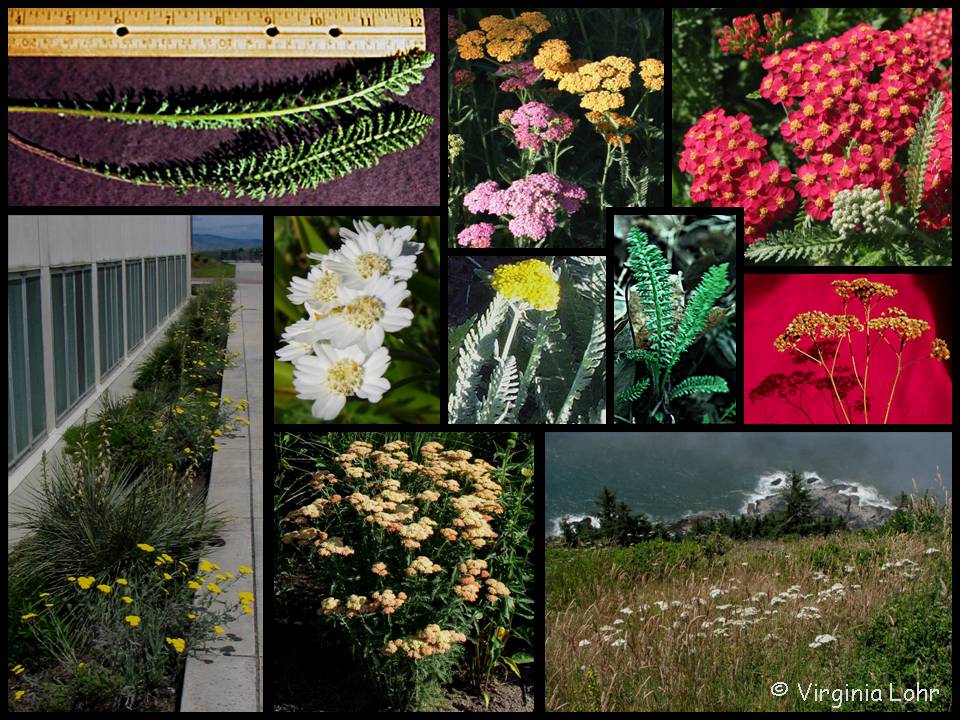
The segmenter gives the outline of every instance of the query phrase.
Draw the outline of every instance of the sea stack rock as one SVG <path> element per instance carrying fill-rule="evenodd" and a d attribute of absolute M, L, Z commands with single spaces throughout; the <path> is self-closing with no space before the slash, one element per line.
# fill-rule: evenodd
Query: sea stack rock
<path fill-rule="evenodd" d="M 893 511 L 887 508 L 869 505 L 861 506 L 858 498 L 854 495 L 856 488 L 850 485 L 838 484 L 827 487 L 810 487 L 806 488 L 812 498 L 816 512 L 827 517 L 842 517 L 846 522 L 847 528 L 852 530 L 879 527 Z M 785 498 L 779 494 L 757 500 L 755 506 L 755 514 L 763 516 L 780 509 L 786 502 Z M 748 515 L 754 514 L 753 509 L 748 506 Z"/>
<path fill-rule="evenodd" d="M 704 511 L 688 516 L 667 525 L 667 527 L 670 532 L 678 536 L 684 536 L 692 532 L 698 522 L 706 522 L 719 520 L 731 517 L 728 513 L 721 511 Z"/>

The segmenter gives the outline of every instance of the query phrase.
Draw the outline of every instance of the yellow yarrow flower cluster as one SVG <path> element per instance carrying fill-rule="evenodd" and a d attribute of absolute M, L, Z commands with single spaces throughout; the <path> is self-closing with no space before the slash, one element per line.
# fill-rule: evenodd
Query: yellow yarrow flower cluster
<path fill-rule="evenodd" d="M 630 77 L 636 66 L 629 58 L 621 56 L 609 56 L 599 61 L 583 64 L 575 72 L 564 75 L 558 83 L 558 88 L 563 91 L 581 95 L 581 108 L 601 112 L 622 107 L 626 100 L 619 91 L 627 89 L 631 86 Z"/>
<path fill-rule="evenodd" d="M 576 73 L 578 69 L 590 61 L 584 60 L 572 60 L 570 53 L 570 47 L 566 41 L 558 39 L 552 39 L 544 41 L 533 60 L 534 66 L 543 71 L 544 79 L 556 81 L 571 73 Z"/>
<path fill-rule="evenodd" d="M 493 272 L 492 285 L 495 290 L 509 300 L 524 302 L 538 310 L 551 311 L 556 309 L 559 301 L 559 287 L 548 264 L 540 260 L 531 259 L 517 263 L 498 266 Z"/>
<path fill-rule="evenodd" d="M 662 61 L 655 59 L 645 59 L 640 62 L 640 75 L 644 85 L 648 89 L 656 91 L 662 91 L 664 79 L 663 65 Z"/>
<path fill-rule="evenodd" d="M 456 41 L 460 58 L 467 60 L 482 59 L 485 53 L 501 62 L 507 62 L 524 53 L 528 43 L 535 35 L 545 32 L 551 25 L 541 12 L 525 12 L 513 20 L 499 15 L 492 15 L 479 20 L 480 30 L 472 30 L 458 37 Z"/>

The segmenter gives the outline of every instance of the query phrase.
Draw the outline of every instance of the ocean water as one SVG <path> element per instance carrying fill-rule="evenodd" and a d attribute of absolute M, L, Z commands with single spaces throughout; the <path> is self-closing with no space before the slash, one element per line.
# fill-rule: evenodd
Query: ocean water
<path fill-rule="evenodd" d="M 724 510 L 732 514 L 743 512 L 749 502 L 777 491 L 776 481 L 795 469 L 819 485 L 851 484 L 860 503 L 889 506 L 900 491 L 912 492 L 914 478 L 920 493 L 927 489 L 942 499 L 942 492 L 934 476 L 939 465 L 944 487 L 952 493 L 951 432 L 788 432 L 607 433 L 601 432 L 545 433 L 545 534 L 558 534 L 560 518 L 589 518 L 596 510 L 595 499 L 603 486 L 607 486 L 633 509 L 656 519 L 669 520 L 700 511 Z"/>

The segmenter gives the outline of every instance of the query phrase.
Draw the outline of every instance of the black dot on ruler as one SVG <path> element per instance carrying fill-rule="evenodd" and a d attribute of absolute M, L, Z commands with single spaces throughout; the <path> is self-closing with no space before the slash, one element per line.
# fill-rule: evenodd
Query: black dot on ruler
<path fill-rule="evenodd" d="M 119 37 L 123 37 L 129 34 L 129 31 L 125 26 L 121 26 L 116 29 L 116 33 Z"/>
<path fill-rule="evenodd" d="M 278 36 L 279 32 L 278 28 L 274 26 L 269 26 L 271 27 L 266 28 L 266 35 L 270 37 L 274 37 Z"/>
<path fill-rule="evenodd" d="M 339 37 L 342 33 L 342 31 L 338 28 L 334 27 L 329 30 L 329 32 L 330 36 L 335 37 Z"/>

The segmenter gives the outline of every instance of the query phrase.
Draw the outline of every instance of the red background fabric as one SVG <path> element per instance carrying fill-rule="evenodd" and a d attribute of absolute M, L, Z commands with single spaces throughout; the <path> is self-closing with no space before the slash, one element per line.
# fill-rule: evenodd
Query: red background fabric
<path fill-rule="evenodd" d="M 383 157 L 376 167 L 359 170 L 310 190 L 260 202 L 246 197 L 225 199 L 217 192 L 196 190 L 180 197 L 172 190 L 109 180 L 68 168 L 8 144 L 8 206 L 64 205 L 185 206 L 280 206 L 427 205 L 440 203 L 440 9 L 424 8 L 427 48 L 438 57 L 423 81 L 397 102 L 435 117 L 434 123 L 419 146 Z M 8 98 L 92 97 L 110 85 L 120 91 L 150 89 L 162 91 L 182 87 L 230 88 L 259 82 L 284 80 L 332 70 L 353 61 L 340 59 L 258 58 L 16 58 L 8 62 Z M 104 160 L 126 164 L 194 158 L 236 137 L 232 130 L 191 130 L 47 116 L 46 115 L 8 115 L 8 128 L 35 144 L 70 157 L 79 156 L 92 161 Z"/>
<path fill-rule="evenodd" d="M 746 423 L 845 424 L 824 371 L 817 364 L 794 351 L 778 352 L 773 343 L 796 315 L 802 312 L 818 310 L 837 315 L 843 310 L 830 282 L 835 279 L 855 279 L 863 274 L 836 275 L 816 274 L 799 275 L 749 274 L 744 276 L 744 417 Z M 908 342 L 903 354 L 904 367 L 897 384 L 888 424 L 950 423 L 952 419 L 952 361 L 941 362 L 928 357 L 933 337 L 942 337 L 951 347 L 951 287 L 949 275 L 878 274 L 866 275 L 871 280 L 891 285 L 899 291 L 896 296 L 884 299 L 872 312 L 872 316 L 891 306 L 902 308 L 911 317 L 924 319 L 932 326 L 920 339 Z M 882 423 L 893 378 L 896 373 L 896 354 L 882 341 L 871 350 L 867 388 L 870 425 Z M 840 349 L 836 367 L 840 385 L 849 387 L 846 407 L 854 424 L 863 424 L 862 392 L 854 377 L 847 345 Z M 857 368 L 862 378 L 865 341 L 863 333 L 854 333 L 854 350 Z M 847 311 L 863 319 L 861 304 L 854 298 Z"/>

